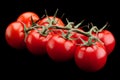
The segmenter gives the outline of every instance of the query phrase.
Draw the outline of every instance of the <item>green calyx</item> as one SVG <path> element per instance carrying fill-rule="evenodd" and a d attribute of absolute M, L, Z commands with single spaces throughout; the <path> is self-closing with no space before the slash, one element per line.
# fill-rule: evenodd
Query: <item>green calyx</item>
<path fill-rule="evenodd" d="M 67 31 L 69 32 L 65 33 L 61 30 L 62 34 L 62 37 L 68 40 L 74 40 L 70 37 L 72 36 L 71 32 L 73 31 L 69 30 Z"/>
<path fill-rule="evenodd" d="M 88 39 L 88 41 L 84 41 L 84 40 L 80 38 L 83 43 L 83 44 L 80 45 L 82 46 L 89 46 L 93 45 L 97 42 L 100 42 L 102 45 L 103 43 L 98 37 L 98 33 L 100 30 L 96 27 L 98 26 L 92 26 L 92 27 L 87 33 L 89 34 Z M 93 35 L 93 31 L 94 33 L 96 35 Z"/>
<path fill-rule="evenodd" d="M 78 29 L 82 24 L 84 21 L 83 19 L 80 23 L 79 22 L 76 26 L 74 22 L 71 22 L 66 18 L 67 23 L 64 27 L 58 26 L 55 25 L 57 24 L 59 19 L 56 21 L 56 17 L 58 10 L 59 9 L 57 9 L 54 14 L 53 18 L 51 18 L 47 15 L 47 11 L 45 9 L 46 17 L 48 18 L 47 21 L 48 19 L 47 23 L 48 21 L 48 26 L 41 26 L 38 24 L 36 23 L 38 22 L 34 22 L 32 16 L 31 18 L 32 24 L 28 29 L 24 23 L 24 25 L 25 39 L 26 37 L 26 36 L 30 30 L 34 29 L 37 30 L 38 33 L 40 33 L 40 35 L 47 36 L 49 33 L 51 29 L 52 32 L 52 29 L 58 29 L 62 32 L 61 36 L 66 39 L 69 40 L 74 40 L 74 39 L 70 37 L 74 34 L 71 33 L 74 32 L 85 35 L 87 38 L 88 36 L 88 40 L 86 41 L 81 38 L 79 39 L 84 43 L 79 45 L 84 46 L 90 46 L 94 44 L 98 41 L 98 42 L 102 43 L 102 42 L 98 37 L 98 33 L 102 31 L 104 29 L 105 29 L 108 24 L 108 22 L 100 29 L 98 29 L 96 25 L 95 27 L 92 23 L 88 25 L 87 26 L 89 30 L 90 31 L 86 31 L 79 29 Z M 39 31 L 38 28 L 41 28 Z M 65 30 L 66 30 L 66 32 L 62 31 Z M 91 26 L 91 30 L 90 28 Z M 94 36 L 93 34 L 94 32 Z"/>
<path fill-rule="evenodd" d="M 49 27 L 58 23 L 58 19 L 57 21 L 55 20 L 57 15 L 58 9 L 57 9 L 54 14 L 52 20 L 48 15 L 46 9 L 45 12 L 47 18 L 48 18 L 47 22 L 49 23 L 48 27 Z"/>

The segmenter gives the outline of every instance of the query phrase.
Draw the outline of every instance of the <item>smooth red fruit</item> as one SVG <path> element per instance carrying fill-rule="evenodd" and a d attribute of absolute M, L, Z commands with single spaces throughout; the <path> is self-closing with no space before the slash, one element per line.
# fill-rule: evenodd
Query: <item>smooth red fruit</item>
<path fill-rule="evenodd" d="M 32 54 L 37 55 L 41 55 L 46 54 L 46 44 L 48 40 L 52 37 L 52 34 L 49 33 L 47 36 L 44 36 L 37 32 L 39 31 L 36 30 L 32 30 L 28 35 L 26 39 L 26 45 L 28 49 Z M 41 30 L 40 27 L 38 30 L 42 31 Z"/>
<path fill-rule="evenodd" d="M 98 33 L 98 36 L 100 39 L 104 44 L 106 48 L 106 50 L 109 56 L 109 54 L 111 54 L 115 47 L 116 41 L 114 36 L 111 32 L 107 30 L 104 30 Z"/>
<path fill-rule="evenodd" d="M 88 39 L 88 37 L 84 35 L 79 33 L 74 32 L 72 33 L 73 35 L 71 37 L 72 39 L 73 37 L 76 42 L 76 44 L 83 44 L 82 40 L 81 39 L 83 39 L 85 41 L 89 40 Z"/>
<path fill-rule="evenodd" d="M 33 22 L 35 22 L 40 19 L 38 15 L 36 13 L 32 12 L 25 12 L 21 14 L 20 14 L 18 18 L 17 17 L 17 21 L 24 22 L 22 23 L 26 24 L 27 27 L 30 27 L 32 25 L 31 16 L 33 20 Z"/>
<path fill-rule="evenodd" d="M 65 39 L 58 35 L 54 35 L 47 43 L 46 48 L 47 48 L 47 52 L 50 58 L 55 61 L 58 62 L 63 62 L 71 60 L 73 58 L 75 50 L 76 47 L 75 42 L 74 40 L 69 40 Z"/>
<path fill-rule="evenodd" d="M 104 67 L 106 63 L 107 59 L 107 54 L 106 50 L 104 46 L 97 42 L 95 45 L 87 46 L 78 46 L 76 50 L 74 58 L 75 58 L 75 62 L 78 67 L 79 68 L 84 71 L 89 72 L 94 72 L 98 71 Z"/>
<path fill-rule="evenodd" d="M 20 22 L 16 21 L 11 23 L 10 23 L 6 29 L 5 33 L 5 37 L 7 42 L 10 46 L 14 48 L 21 49 L 25 47 L 24 36 L 25 36 L 24 31 L 24 25 Z"/>
<path fill-rule="evenodd" d="M 52 26 L 59 26 L 59 27 L 64 27 L 65 25 L 63 22 L 60 18 L 56 17 L 54 18 L 54 16 L 49 16 L 42 19 L 38 22 L 38 25 L 40 25 L 40 26 L 45 26 L 48 27 L 49 24 L 51 24 Z M 49 28 L 49 30 L 50 30 L 56 34 L 58 34 L 61 35 L 61 32 L 60 29 Z M 51 23 L 52 23 L 52 24 Z"/>
<path fill-rule="evenodd" d="M 89 40 L 88 39 L 88 37 L 80 33 L 74 32 L 72 32 L 72 34 L 71 38 L 73 38 L 76 42 L 76 44 L 83 44 L 83 43 L 81 39 L 83 39 L 85 41 Z M 78 28 L 79 30 L 83 31 L 85 31 L 80 28 Z"/>
<path fill-rule="evenodd" d="M 48 26 L 50 24 L 49 21 L 50 18 L 50 22 L 51 20 L 52 22 L 52 25 L 63 27 L 65 26 L 65 25 L 61 19 L 57 17 L 55 17 L 55 20 L 53 22 L 52 20 L 54 19 L 54 16 L 49 16 L 47 17 L 46 17 L 40 20 L 38 23 L 40 25 Z"/>

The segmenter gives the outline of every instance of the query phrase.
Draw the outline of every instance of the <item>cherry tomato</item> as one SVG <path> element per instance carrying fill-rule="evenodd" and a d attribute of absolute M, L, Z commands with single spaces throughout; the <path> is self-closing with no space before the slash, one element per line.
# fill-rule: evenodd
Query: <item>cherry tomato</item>
<path fill-rule="evenodd" d="M 32 30 L 28 35 L 26 39 L 26 45 L 28 49 L 32 54 L 37 55 L 41 55 L 46 54 L 46 45 L 47 41 L 51 38 L 52 34 L 50 34 L 50 33 L 46 36 L 41 35 L 37 30 Z M 41 28 L 37 29 L 41 31 Z"/>
<path fill-rule="evenodd" d="M 73 38 L 76 42 L 76 44 L 82 44 L 83 43 L 81 39 L 83 39 L 85 41 L 89 40 L 88 39 L 88 37 L 80 33 L 74 32 L 72 32 L 72 34 L 71 38 Z M 85 30 L 83 30 L 79 28 L 78 27 L 79 30 L 83 31 Z"/>
<path fill-rule="evenodd" d="M 6 29 L 5 33 L 5 37 L 8 44 L 14 48 L 21 49 L 25 47 L 24 36 L 25 36 L 24 33 L 24 25 L 20 22 L 17 21 L 10 23 Z"/>
<path fill-rule="evenodd" d="M 104 44 L 106 48 L 106 50 L 108 54 L 108 55 L 114 50 L 116 42 L 115 39 L 114 35 L 109 31 L 107 30 L 103 30 L 103 31 L 98 33 L 98 36 L 100 39 Z"/>
<path fill-rule="evenodd" d="M 40 20 L 38 23 L 40 25 L 48 26 L 50 24 L 49 21 L 51 22 L 52 20 L 52 25 L 63 27 L 65 26 L 65 25 L 61 19 L 57 17 L 56 16 L 54 20 L 54 16 L 48 16 L 50 17 L 46 17 Z"/>
<path fill-rule="evenodd" d="M 60 62 L 64 62 L 69 60 L 73 58 L 75 50 L 76 47 L 75 42 L 74 40 L 69 40 L 65 39 L 62 37 L 58 35 L 54 35 L 52 38 L 51 37 L 49 41 L 48 41 L 46 46 L 47 52 L 49 56 L 53 61 Z"/>
<path fill-rule="evenodd" d="M 51 22 L 53 26 L 55 26 L 64 27 L 65 25 L 61 19 L 57 17 L 54 18 L 54 16 L 49 16 L 47 17 L 46 17 L 42 19 L 38 22 L 38 25 L 45 26 L 47 27 Z M 61 29 L 57 29 L 49 28 L 49 30 L 50 30 L 56 34 L 62 35 L 60 34 L 62 34 L 60 30 Z"/>
<path fill-rule="evenodd" d="M 76 44 L 82 44 L 83 43 L 81 39 L 83 39 L 85 41 L 89 40 L 88 39 L 88 37 L 82 34 L 74 32 L 72 36 L 70 37 L 73 38 L 76 42 Z"/>
<path fill-rule="evenodd" d="M 32 25 L 31 16 L 33 20 L 33 22 L 35 22 L 40 19 L 38 15 L 36 13 L 32 12 L 25 12 L 21 14 L 17 19 L 17 21 L 20 21 L 24 23 L 24 25 L 25 23 L 27 27 L 30 27 Z"/>
<path fill-rule="evenodd" d="M 76 48 L 75 57 L 74 55 L 75 62 L 78 67 L 79 68 L 84 71 L 89 72 L 95 72 L 101 69 L 105 66 L 107 59 L 107 54 L 106 50 L 104 46 L 97 42 L 96 43 L 95 45 L 87 46 L 79 46 Z"/>

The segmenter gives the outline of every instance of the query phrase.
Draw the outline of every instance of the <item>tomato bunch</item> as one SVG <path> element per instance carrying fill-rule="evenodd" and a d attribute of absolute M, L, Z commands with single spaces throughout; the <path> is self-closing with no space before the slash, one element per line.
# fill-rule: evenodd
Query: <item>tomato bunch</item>
<path fill-rule="evenodd" d="M 82 22 L 81 22 L 76 25 L 75 26 L 74 22 L 69 22 L 67 19 L 67 24 L 65 24 L 61 18 L 55 16 L 50 16 L 46 15 L 45 17 L 41 18 L 36 13 L 32 12 L 24 12 L 26 13 L 22 13 L 16 20 L 16 21 L 10 23 L 7 27 L 5 33 L 5 37 L 6 41 L 10 46 L 14 48 L 19 49 L 27 48 L 30 53 L 37 56 L 41 56 L 47 54 L 53 61 L 58 62 L 65 62 L 70 60 L 73 59 L 78 67 L 79 68 L 82 70 L 89 72 L 95 72 L 103 68 L 105 65 L 106 64 L 108 55 L 109 55 L 113 52 L 115 45 L 115 38 L 113 34 L 109 30 L 105 29 L 106 25 L 104 26 L 100 29 L 97 28 L 97 26 L 93 26 L 87 31 L 86 31 L 82 28 L 78 28 L 80 27 Z"/>

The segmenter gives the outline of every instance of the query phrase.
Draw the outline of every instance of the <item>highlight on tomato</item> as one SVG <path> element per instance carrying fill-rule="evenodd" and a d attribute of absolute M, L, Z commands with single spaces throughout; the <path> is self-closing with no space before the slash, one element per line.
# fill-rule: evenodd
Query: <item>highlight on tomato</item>
<path fill-rule="evenodd" d="M 44 18 L 39 21 L 38 24 L 41 25 L 47 26 L 51 24 L 52 25 L 57 26 L 64 27 L 65 25 L 61 19 L 57 17 L 52 16 L 48 16 Z"/>
<path fill-rule="evenodd" d="M 108 30 L 102 30 L 102 31 L 98 33 L 98 37 L 104 44 L 106 48 L 107 54 L 110 55 L 113 51 L 115 47 L 116 41 L 114 36 L 113 33 L 112 33 Z"/>
<path fill-rule="evenodd" d="M 34 55 L 38 55 L 37 56 L 46 54 L 47 53 L 46 49 L 46 45 L 49 40 L 52 36 L 52 33 L 44 34 L 41 32 L 43 30 L 40 28 L 36 30 L 32 30 L 27 36 L 26 41 L 25 39 L 26 43 L 26 46 L 29 51 Z"/>
<path fill-rule="evenodd" d="M 46 46 L 47 52 L 49 56 L 53 61 L 58 62 L 65 62 L 71 60 L 73 57 L 75 50 L 76 47 L 75 42 L 74 40 L 69 40 L 65 39 L 62 37 L 58 35 L 55 35 L 51 38 L 50 39 L 47 43 Z"/>
<path fill-rule="evenodd" d="M 77 48 L 74 56 L 75 62 L 78 67 L 79 68 L 84 71 L 87 72 L 96 72 L 100 70 L 105 66 L 107 59 L 107 53 L 105 48 L 104 45 L 103 46 L 100 42 L 99 44 L 97 41 L 95 45 L 87 46 L 78 46 Z"/>
<path fill-rule="evenodd" d="M 40 17 L 38 16 L 39 15 L 34 12 L 27 11 L 29 12 L 25 12 L 19 15 L 17 19 L 17 21 L 24 22 L 22 23 L 26 24 L 26 27 L 30 27 L 31 26 L 34 21 L 34 23 L 39 20 L 40 20 Z"/>
<path fill-rule="evenodd" d="M 25 44 L 24 39 L 25 36 L 24 31 L 24 26 L 21 22 L 17 21 L 15 21 L 11 23 L 7 26 L 5 33 L 5 38 L 8 44 L 12 47 L 17 49 L 21 49 L 25 48 Z"/>

